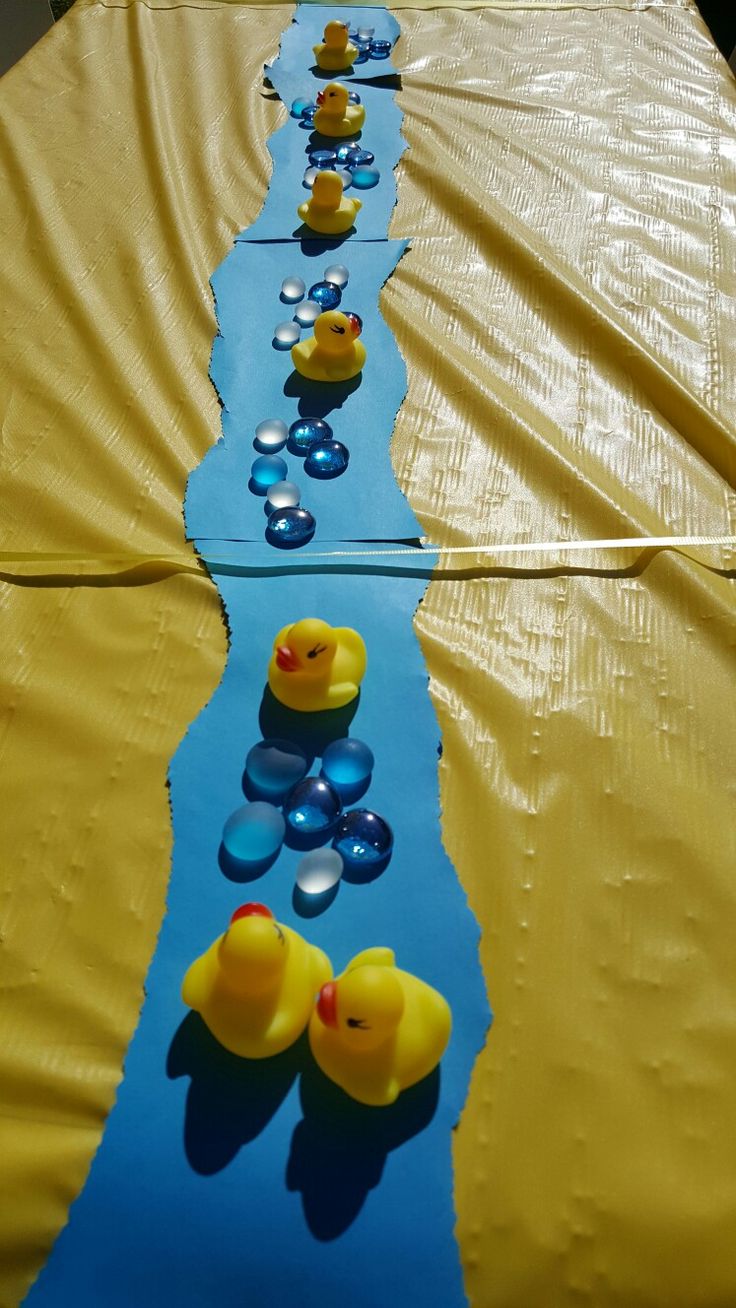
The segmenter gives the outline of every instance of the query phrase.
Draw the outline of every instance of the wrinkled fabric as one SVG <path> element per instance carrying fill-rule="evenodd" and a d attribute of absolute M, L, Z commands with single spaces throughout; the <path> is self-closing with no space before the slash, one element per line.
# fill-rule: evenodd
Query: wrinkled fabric
<path fill-rule="evenodd" d="M 4 260 L 1 348 L 4 587 L 5 727 L 1 742 L 7 829 L 1 888 L 0 1073 L 6 1200 L 0 1220 L 0 1303 L 15 1304 L 43 1261 L 84 1178 L 112 1101 L 164 907 L 171 849 L 165 770 L 178 740 L 218 682 L 227 648 L 217 597 L 184 543 L 181 507 L 187 475 L 219 435 L 219 407 L 206 373 L 215 324 L 208 277 L 258 211 L 268 181 L 267 137 L 284 115 L 260 80 L 292 10 L 288 7 L 108 3 L 76 7 L 0 84 Z M 714 573 L 673 554 L 627 556 L 579 577 L 537 561 L 504 575 L 432 582 L 416 618 L 442 732 L 441 786 L 445 842 L 483 929 L 482 956 L 495 1021 L 455 1143 L 458 1230 L 469 1296 L 475 1308 L 548 1308 L 561 1304 L 715 1306 L 736 1301 L 736 1179 L 734 965 L 733 682 L 736 633 L 728 551 L 713 553 Z M 442 547 L 635 535 L 734 535 L 736 86 L 691 5 L 400 10 L 405 153 L 391 235 L 414 239 L 380 301 L 407 364 L 409 387 L 391 446 L 397 475 L 428 536 Z M 33 563 L 43 551 L 72 557 Z"/>

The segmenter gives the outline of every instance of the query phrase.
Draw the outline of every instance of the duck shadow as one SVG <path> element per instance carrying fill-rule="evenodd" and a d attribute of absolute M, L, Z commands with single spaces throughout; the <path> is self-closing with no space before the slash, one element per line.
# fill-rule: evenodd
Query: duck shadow
<path fill-rule="evenodd" d="M 292 232 L 292 236 L 297 239 L 302 243 L 302 252 L 306 253 L 303 248 L 306 243 L 316 241 L 321 242 L 323 238 L 305 223 L 303 222 Z M 331 247 L 333 249 L 339 248 L 341 243 L 356 234 L 356 227 L 353 225 L 339 236 L 337 240 L 333 239 Z"/>
<path fill-rule="evenodd" d="M 325 236 L 313 233 L 311 229 L 305 228 L 305 232 L 309 234 L 300 239 L 300 245 L 301 253 L 307 257 L 321 257 L 326 254 L 339 250 L 344 240 L 344 235 Z"/>
<path fill-rule="evenodd" d="M 310 762 L 322 754 L 329 744 L 348 735 L 350 725 L 359 707 L 360 693 L 348 704 L 341 708 L 315 712 L 300 712 L 286 707 L 274 695 L 266 683 L 257 719 L 264 739 L 275 738 L 288 741 L 301 747 Z"/>
<path fill-rule="evenodd" d="M 312 129 L 306 149 L 307 153 L 322 149 L 335 150 L 342 144 L 347 142 L 351 143 L 360 141 L 363 129 L 338 137 L 323 134 L 309 125 L 301 124 Z"/>
<path fill-rule="evenodd" d="M 327 82 L 349 78 L 357 76 L 352 65 L 348 65 L 346 68 L 338 70 L 327 70 L 322 68 L 316 63 L 311 66 L 309 71 L 311 71 L 315 78 Z"/>
<path fill-rule="evenodd" d="M 298 402 L 298 411 L 301 417 L 316 417 L 323 418 L 331 412 L 342 407 L 345 402 L 361 385 L 362 373 L 344 382 L 316 382 L 304 377 L 294 369 L 284 382 L 284 395 L 290 398 L 296 398 Z"/>
<path fill-rule="evenodd" d="M 432 1121 L 438 1104 L 440 1081 L 439 1067 L 419 1084 L 403 1092 L 395 1103 L 387 1107 L 373 1108 L 357 1103 L 324 1076 L 311 1059 L 303 1070 L 300 1083 L 300 1095 L 303 1117 L 294 1130 L 286 1174 L 287 1190 L 301 1193 L 304 1216 L 314 1238 L 325 1242 L 336 1239 L 350 1227 L 360 1212 L 370 1191 L 380 1183 L 388 1154 L 425 1129 Z"/>
<path fill-rule="evenodd" d="M 310 1061 L 306 1032 L 289 1049 L 274 1057 L 258 1060 L 240 1058 L 223 1048 L 213 1037 L 198 1013 L 190 1012 L 177 1029 L 168 1052 L 166 1070 L 170 1080 L 189 1075 L 191 1081 L 187 1094 L 184 1127 L 184 1147 L 187 1160 L 194 1171 L 203 1176 L 214 1175 L 230 1164 L 243 1146 L 251 1142 L 263 1131 L 286 1097 L 297 1076 Z"/>

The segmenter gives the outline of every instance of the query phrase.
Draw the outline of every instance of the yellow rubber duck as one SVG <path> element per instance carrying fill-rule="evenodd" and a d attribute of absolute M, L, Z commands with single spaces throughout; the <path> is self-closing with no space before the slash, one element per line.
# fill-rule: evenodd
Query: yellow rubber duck
<path fill-rule="evenodd" d="M 274 696 L 283 704 L 298 711 L 315 712 L 344 707 L 358 695 L 360 683 L 365 673 L 367 658 L 365 644 L 357 632 L 349 628 L 334 628 L 320 619 L 306 618 L 281 629 L 276 637 L 268 669 L 268 682 Z"/>
<path fill-rule="evenodd" d="M 438 1064 L 447 1046 L 451 1029 L 451 1011 L 446 1001 L 436 990 L 414 976 L 397 968 L 393 950 L 377 946 L 355 956 L 341 977 L 324 985 L 309 1025 L 309 1041 L 314 1058 L 323 1072 L 356 1101 L 372 1106 L 385 1106 L 394 1103 L 401 1091 L 424 1079 Z"/>
<path fill-rule="evenodd" d="M 343 181 L 336 172 L 326 170 L 318 173 L 314 181 L 311 198 L 298 206 L 298 215 L 304 223 L 313 230 L 324 234 L 335 235 L 344 233 L 354 225 L 355 218 L 363 203 L 358 199 L 343 197 Z"/>
<path fill-rule="evenodd" d="M 316 62 L 319 68 L 328 71 L 341 71 L 350 67 L 358 54 L 358 49 L 349 40 L 349 28 L 347 24 L 333 19 L 324 28 L 323 42 L 313 47 Z"/>
<path fill-rule="evenodd" d="M 360 131 L 365 121 L 365 110 L 363 105 L 350 104 L 346 87 L 338 82 L 332 82 L 317 93 L 317 109 L 313 122 L 314 130 L 327 137 L 344 137 L 352 135 Z"/>
<path fill-rule="evenodd" d="M 294 345 L 291 350 L 291 357 L 297 372 L 310 380 L 324 382 L 337 382 L 349 380 L 358 375 L 363 368 L 366 358 L 366 349 L 355 334 L 359 327 L 355 321 L 339 310 L 328 310 L 317 317 L 314 324 L 314 335 Z"/>
<path fill-rule="evenodd" d="M 182 998 L 189 1007 L 200 1013 L 208 1028 L 221 1045 L 236 1055 L 251 1059 L 263 1059 L 280 1053 L 296 1041 L 307 1025 L 318 989 L 332 976 L 332 966 L 322 950 L 309 944 L 295 931 L 276 922 L 270 910 L 259 903 L 249 903 L 236 910 L 228 928 L 188 970 L 182 984 Z"/>

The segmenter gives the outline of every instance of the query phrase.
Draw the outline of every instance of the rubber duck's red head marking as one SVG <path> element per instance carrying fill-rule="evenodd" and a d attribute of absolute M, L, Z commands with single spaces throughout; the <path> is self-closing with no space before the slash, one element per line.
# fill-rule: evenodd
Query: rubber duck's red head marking
<path fill-rule="evenodd" d="M 328 982 L 320 989 L 317 1005 L 317 1012 L 322 1022 L 328 1027 L 337 1028 L 337 988 L 335 982 Z"/>
<path fill-rule="evenodd" d="M 273 919 L 274 916 L 270 909 L 264 905 L 256 902 L 249 902 L 238 907 L 234 912 L 230 921 L 230 925 L 243 917 L 258 916 Z"/>

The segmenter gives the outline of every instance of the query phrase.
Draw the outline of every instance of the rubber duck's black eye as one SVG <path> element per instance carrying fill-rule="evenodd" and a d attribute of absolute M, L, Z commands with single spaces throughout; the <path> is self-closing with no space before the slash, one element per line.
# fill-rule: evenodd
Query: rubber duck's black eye
<path fill-rule="evenodd" d="M 283 946 L 285 943 L 285 937 L 283 932 L 278 923 L 274 922 L 274 926 L 281 943 Z"/>
<path fill-rule="evenodd" d="M 370 1028 L 363 1019 L 347 1018 L 347 1026 L 353 1029 L 368 1030 Z"/>
<path fill-rule="evenodd" d="M 326 647 L 317 645 L 311 650 L 307 654 L 308 659 L 314 659 L 320 654 L 326 651 Z"/>
<path fill-rule="evenodd" d="M 345 334 L 345 328 L 338 325 L 334 325 L 329 329 L 333 332 L 337 334 Z"/>

